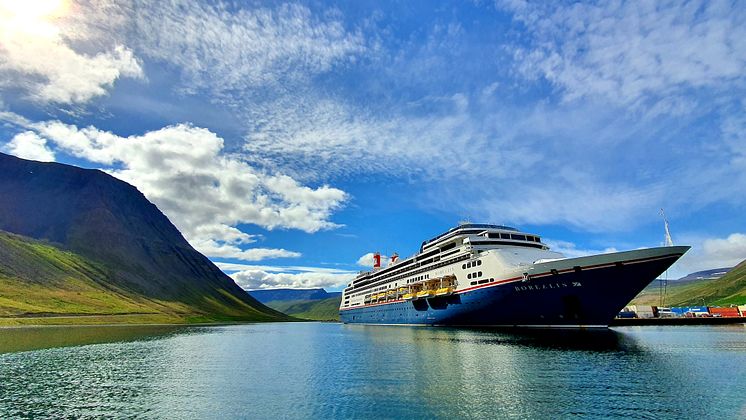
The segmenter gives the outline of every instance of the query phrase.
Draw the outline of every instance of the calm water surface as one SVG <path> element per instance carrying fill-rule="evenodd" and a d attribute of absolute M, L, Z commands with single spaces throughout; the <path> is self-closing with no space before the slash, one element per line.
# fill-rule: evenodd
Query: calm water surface
<path fill-rule="evenodd" d="M 264 418 L 494 418 L 622 417 L 651 418 L 746 418 L 746 329 L 743 325 L 715 327 L 628 327 L 593 333 L 557 333 L 346 325 L 317 323 L 286 323 L 211 327 L 71 327 L 23 329 L 0 329 L 0 418 L 29 417 Z"/>

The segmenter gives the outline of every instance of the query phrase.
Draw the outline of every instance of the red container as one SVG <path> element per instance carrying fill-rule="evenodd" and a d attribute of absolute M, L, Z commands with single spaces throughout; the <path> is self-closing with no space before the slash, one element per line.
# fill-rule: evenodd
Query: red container
<path fill-rule="evenodd" d="M 723 308 L 709 307 L 708 312 L 714 316 L 727 317 L 738 317 L 740 316 L 738 308 L 734 307 L 730 308 Z"/>

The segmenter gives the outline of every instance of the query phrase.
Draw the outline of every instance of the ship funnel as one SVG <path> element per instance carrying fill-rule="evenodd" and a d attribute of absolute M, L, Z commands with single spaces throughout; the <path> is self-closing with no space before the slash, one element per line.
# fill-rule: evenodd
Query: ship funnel
<path fill-rule="evenodd" d="M 399 257 L 397 253 L 394 253 L 391 257 L 391 264 L 396 263 L 398 261 Z"/>
<path fill-rule="evenodd" d="M 374 268 L 380 268 L 381 266 L 381 257 L 380 252 L 375 252 L 373 257 L 374 261 Z"/>

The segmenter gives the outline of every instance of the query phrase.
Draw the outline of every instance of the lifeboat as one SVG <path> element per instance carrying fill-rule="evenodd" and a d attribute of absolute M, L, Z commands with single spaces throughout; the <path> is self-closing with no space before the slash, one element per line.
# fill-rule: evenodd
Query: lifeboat
<path fill-rule="evenodd" d="M 407 293 L 403 295 L 403 299 L 407 301 L 413 300 L 415 297 L 416 296 L 412 293 Z"/>
<path fill-rule="evenodd" d="M 416 294 L 417 298 L 427 298 L 432 297 L 435 295 L 435 291 L 433 290 L 424 290 L 422 291 L 421 291 Z"/>
<path fill-rule="evenodd" d="M 453 288 L 449 287 L 442 287 L 444 288 L 440 288 L 435 291 L 435 296 L 447 296 L 452 294 L 453 292 Z"/>

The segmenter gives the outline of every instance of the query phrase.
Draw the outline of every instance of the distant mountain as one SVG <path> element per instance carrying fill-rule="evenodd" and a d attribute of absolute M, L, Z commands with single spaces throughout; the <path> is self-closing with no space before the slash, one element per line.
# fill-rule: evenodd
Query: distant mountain
<path fill-rule="evenodd" d="M 324 288 L 298 289 L 280 288 L 282 289 L 260 289 L 247 292 L 258 301 L 264 303 L 275 301 L 291 301 L 314 300 L 320 300 L 332 297 L 341 296 L 341 292 L 326 292 Z"/>
<path fill-rule="evenodd" d="M 279 320 L 287 317 L 257 302 L 204 256 L 191 247 L 172 223 L 134 187 L 99 170 L 91 170 L 55 163 L 42 163 L 0 154 L 0 230 L 43 241 L 58 249 L 73 252 L 101 271 L 107 286 L 129 296 L 182 307 L 184 319 L 205 320 Z M 33 281 L 25 277 L 18 277 L 19 281 Z M 19 271 L 23 267 L 10 267 Z"/>
<path fill-rule="evenodd" d="M 322 321 L 339 321 L 339 308 L 341 300 L 341 293 L 337 293 L 336 296 L 329 297 L 324 299 L 316 300 L 300 300 L 278 301 L 272 301 L 265 303 L 270 307 L 291 316 L 302 319 Z"/>
<path fill-rule="evenodd" d="M 706 270 L 691 273 L 685 276 L 673 281 L 680 282 L 689 282 L 699 280 L 709 280 L 716 279 L 720 278 L 734 267 L 728 267 L 726 268 L 722 268 Z"/>
<path fill-rule="evenodd" d="M 746 260 L 730 270 L 721 277 L 713 279 L 702 276 L 698 279 L 681 280 L 669 281 L 665 288 L 665 306 L 707 305 L 711 306 L 737 304 L 746 304 Z M 660 283 L 656 281 L 647 287 L 633 300 L 631 304 L 639 304 L 660 305 Z M 694 273 L 686 277 L 692 276 L 698 273 Z"/>

